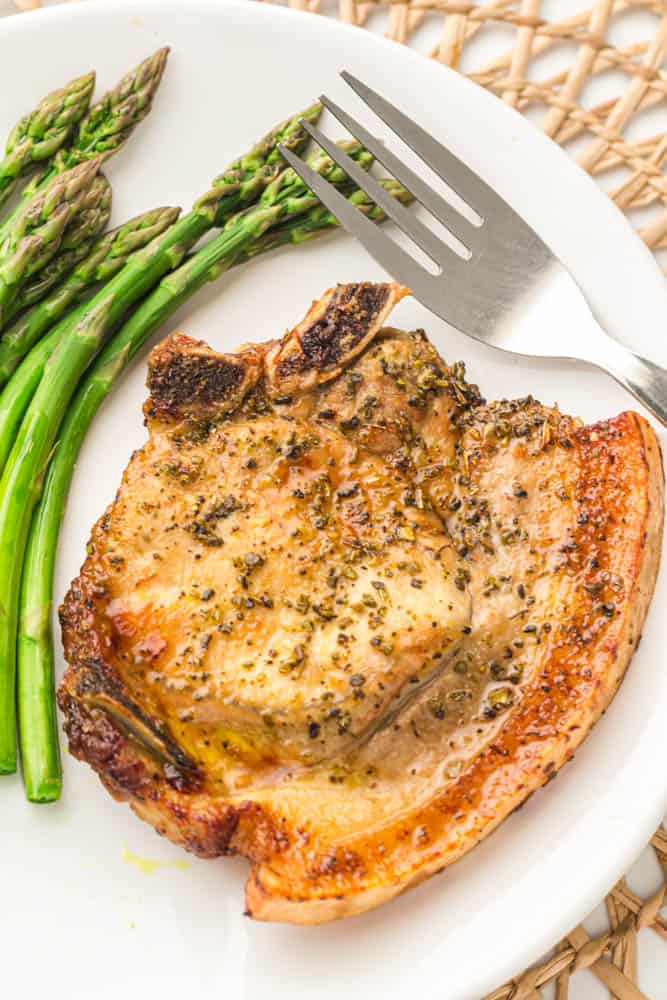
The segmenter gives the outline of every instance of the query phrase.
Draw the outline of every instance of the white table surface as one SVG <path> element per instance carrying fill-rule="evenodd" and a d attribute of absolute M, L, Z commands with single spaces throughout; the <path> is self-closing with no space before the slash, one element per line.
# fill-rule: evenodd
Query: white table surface
<path fill-rule="evenodd" d="M 667 1000 L 667 946 L 654 932 L 645 929 L 638 937 L 639 965 L 639 987 L 650 1000 Z M 628 874 L 628 883 L 640 896 L 647 897 L 662 884 L 661 874 L 653 852 L 646 848 Z M 570 988 L 570 1000 L 608 1000 L 609 992 L 586 970 L 575 977 Z M 651 28 L 651 19 L 642 11 L 623 18 L 622 33 L 629 40 L 644 39 Z M 542 5 L 542 16 L 547 17 L 557 11 L 559 19 L 591 5 L 580 0 L 546 0 Z M 584 923 L 591 936 L 602 932 L 608 927 L 605 908 L 601 904 Z M 667 101 L 651 114 L 650 130 L 647 134 L 655 134 L 663 128 L 667 133 Z M 17 5 L 27 10 L 36 5 L 34 0 L 0 0 L 0 17 L 15 14 Z M 596 82 L 597 93 L 591 93 L 589 100 L 596 102 L 615 93 L 613 80 Z M 489 38 L 487 51 L 480 54 L 481 61 L 492 56 L 499 48 L 507 48 L 507 35 L 502 38 Z M 440 21 L 434 21 L 432 34 L 428 29 L 421 34 L 419 47 L 427 51 L 439 33 Z M 42 0 L 42 6 L 49 6 L 64 0 Z M 550 1000 L 555 994 L 549 988 L 544 994 Z M 552 70 L 545 64 L 544 75 L 548 76 Z M 0 129 L 13 124 L 0 122 Z M 325 8 L 328 0 L 323 0 Z"/>

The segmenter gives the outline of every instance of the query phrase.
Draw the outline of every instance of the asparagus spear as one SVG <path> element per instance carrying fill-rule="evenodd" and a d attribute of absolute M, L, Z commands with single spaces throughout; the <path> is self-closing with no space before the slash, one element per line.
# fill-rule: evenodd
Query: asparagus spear
<path fill-rule="evenodd" d="M 134 129 L 149 113 L 152 100 L 161 81 L 169 52 L 169 48 L 162 48 L 126 75 L 115 88 L 103 96 L 100 101 L 93 105 L 83 119 L 71 144 L 58 150 L 44 170 L 26 185 L 22 193 L 22 200 L 29 197 L 59 174 L 87 161 L 99 158 L 101 163 L 122 148 Z M 12 220 L 13 214 L 0 229 L 0 239 L 7 225 Z"/>
<path fill-rule="evenodd" d="M 12 304 L 5 312 L 4 318 L 6 323 L 19 313 L 42 300 L 51 289 L 65 278 L 77 264 L 88 256 L 96 240 L 105 229 L 111 216 L 112 193 L 110 184 L 102 174 L 98 174 L 94 179 L 77 214 L 66 228 L 56 255 L 38 272 L 25 281 Z M 0 340 L 0 351 L 3 344 Z"/>
<path fill-rule="evenodd" d="M 111 216 L 112 193 L 110 184 L 103 174 L 97 174 L 82 200 L 80 208 L 66 227 L 56 253 L 52 255 L 50 247 L 43 258 L 39 255 L 30 267 L 30 276 L 21 286 L 13 302 L 4 312 L 3 319 L 6 325 L 19 313 L 38 302 L 56 285 L 65 278 L 77 263 L 88 255 L 97 237 L 104 232 Z"/>
<path fill-rule="evenodd" d="M 245 156 L 235 161 L 214 182 L 212 189 L 200 198 L 192 212 L 182 220 L 174 245 L 179 259 L 209 227 L 225 223 L 233 212 L 253 202 L 276 175 L 274 161 L 282 162 L 277 151 L 278 144 L 284 144 L 298 152 L 307 144 L 308 136 L 300 124 L 302 120 L 316 121 L 322 110 L 321 103 L 315 103 L 304 112 L 291 117 L 273 129 Z M 11 450 L 20 421 L 39 381 L 46 360 L 73 317 L 66 317 L 59 326 L 57 336 L 49 337 L 49 346 L 45 353 L 34 348 L 28 360 L 39 368 L 39 376 L 28 376 L 23 366 L 4 391 L 0 405 L 0 474 Z M 63 291 L 64 300 L 58 295 L 38 310 L 21 317 L 0 341 L 0 386 L 6 381 L 30 348 L 63 313 L 71 301 L 69 287 Z M 96 265 L 75 276 L 77 287 L 74 298 L 93 282 L 106 281 L 116 273 L 113 259 L 109 258 L 95 270 Z"/>
<path fill-rule="evenodd" d="M 16 770 L 15 695 L 16 636 L 20 575 L 30 519 L 60 420 L 80 376 L 103 342 L 104 338 L 136 301 L 149 291 L 163 275 L 179 265 L 189 250 L 205 232 L 225 219 L 230 208 L 251 203 L 256 199 L 256 190 L 249 190 L 236 176 L 234 194 L 220 180 L 193 208 L 166 233 L 132 256 L 125 266 L 85 307 L 83 313 L 62 332 L 26 414 L 5 467 L 0 486 L 0 605 L 4 612 L 0 617 L 0 773 L 12 773 Z M 315 105 L 306 112 L 287 121 L 278 131 L 287 135 L 298 150 L 309 140 L 299 122 L 302 117 L 316 119 L 321 111 L 321 105 Z M 16 559 L 8 559 L 13 549 Z M 3 577 L 3 562 L 8 573 Z"/>
<path fill-rule="evenodd" d="M 162 79 L 170 49 L 165 47 L 158 50 L 123 77 L 117 86 L 102 97 L 100 101 L 93 105 L 80 124 L 75 139 L 71 145 L 62 149 L 56 154 L 51 172 L 61 172 L 84 161 L 98 157 L 106 160 L 120 149 L 128 139 L 136 127 L 150 112 L 153 100 Z"/>
<path fill-rule="evenodd" d="M 94 177 L 88 190 L 83 198 L 79 209 L 66 228 L 60 247 L 58 252 L 73 249 L 82 241 L 101 234 L 109 220 L 111 214 L 112 200 L 112 191 L 110 183 L 103 174 L 99 173 Z"/>
<path fill-rule="evenodd" d="M 231 189 L 251 179 L 266 167 L 271 167 L 270 176 L 273 180 L 284 168 L 285 164 L 278 150 L 279 144 L 297 152 L 304 147 L 304 133 L 300 123 L 304 120 L 314 122 L 318 120 L 323 108 L 321 102 L 316 102 L 304 112 L 288 119 L 273 128 L 246 153 L 232 162 L 213 182 L 213 186 L 225 185 L 229 189 L 228 193 L 234 193 Z M 266 186 L 265 183 L 258 193 Z"/>
<path fill-rule="evenodd" d="M 0 472 L 3 470 L 10 454 L 23 417 L 41 380 L 47 362 L 63 332 L 62 325 L 58 324 L 52 332 L 35 346 L 0 394 Z M 82 316 L 85 305 L 81 305 L 77 311 L 78 318 Z"/>
<path fill-rule="evenodd" d="M 53 650 L 50 627 L 54 565 L 59 527 L 77 456 L 86 433 L 98 409 L 131 359 L 159 324 L 202 284 L 201 275 L 207 275 L 209 280 L 231 266 L 280 246 L 314 238 L 337 226 L 336 219 L 317 202 L 307 212 L 273 228 L 249 242 L 244 252 L 237 253 L 228 234 L 236 227 L 234 223 L 214 241 L 220 243 L 217 253 L 205 248 L 193 256 L 201 259 L 201 268 L 192 266 L 190 261 L 163 281 L 105 348 L 82 383 L 61 427 L 57 448 L 48 468 L 42 497 L 31 525 L 22 579 L 18 647 L 18 682 L 19 738 L 26 793 L 30 801 L 51 801 L 59 797 L 61 785 L 58 739 L 55 717 Z M 350 201 L 376 222 L 382 221 L 384 214 L 358 188 L 348 195 Z M 394 180 L 381 181 L 394 197 L 404 202 L 410 200 L 409 194 Z M 292 210 L 296 210 L 296 191 L 291 188 Z"/>
<path fill-rule="evenodd" d="M 34 344 L 64 316 L 72 303 L 77 301 L 93 286 L 107 281 L 123 268 L 130 255 L 166 231 L 177 219 L 179 212 L 177 208 L 163 207 L 144 213 L 97 239 L 89 249 L 88 255 L 75 268 L 63 283 L 46 298 L 19 318 L 4 333 L 0 343 L 0 386 L 4 385 Z M 7 442 L 3 412 L 4 393 L 0 398 L 0 473 L 14 437 Z M 59 325 L 52 342 L 53 346 L 61 333 Z"/>
<path fill-rule="evenodd" d="M 35 235 L 41 228 L 45 233 L 45 239 L 52 242 L 55 236 L 59 237 L 77 212 L 84 206 L 86 197 L 100 164 L 98 159 L 84 164 L 55 178 L 50 184 L 31 197 L 16 214 L 0 238 L 0 260 L 5 259 L 17 249 L 19 241 L 28 236 Z M 44 230 L 45 226 L 51 227 Z"/>
<path fill-rule="evenodd" d="M 0 245 L 0 328 L 4 322 L 6 311 L 16 297 L 23 281 L 48 263 L 57 251 L 67 226 L 79 212 L 99 167 L 99 161 L 95 160 L 82 164 L 60 176 L 26 203 L 14 221 Z"/>
<path fill-rule="evenodd" d="M 0 206 L 10 196 L 19 178 L 23 175 L 36 163 L 51 159 L 70 137 L 73 130 L 88 109 L 95 82 L 95 74 L 91 72 L 72 81 L 62 88 L 54 91 L 41 100 L 34 110 L 20 119 L 8 137 L 4 157 L 0 162 Z"/>

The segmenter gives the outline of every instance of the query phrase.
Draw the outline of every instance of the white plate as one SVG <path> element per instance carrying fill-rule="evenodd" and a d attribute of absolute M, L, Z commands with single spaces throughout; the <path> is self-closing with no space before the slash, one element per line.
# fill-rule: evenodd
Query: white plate
<path fill-rule="evenodd" d="M 18 779 L 2 779 L 0 806 L 3 850 L 0 931 L 3 981 L 20 974 L 22 993 L 45 991 L 53 1000 L 121 996 L 126 999 L 226 996 L 332 1000 L 344 997 L 437 997 L 443 1000 L 475 1000 L 544 951 L 589 911 L 637 854 L 667 808 L 666 756 L 667 672 L 664 668 L 666 579 L 664 571 L 639 652 L 610 711 L 565 772 L 473 853 L 450 870 L 376 912 L 339 924 L 307 929 L 254 924 L 241 916 L 245 863 L 240 860 L 197 861 L 141 873 L 123 851 L 165 862 L 185 857 L 107 796 L 88 767 L 67 760 L 64 798 L 57 806 L 27 806 Z M 336 77 L 345 65 L 412 112 L 476 168 L 521 211 L 570 267 L 611 332 L 664 363 L 663 334 L 667 295 L 664 278 L 619 211 L 569 159 L 516 113 L 451 71 L 395 45 L 339 25 L 265 6 L 220 4 L 219 0 L 95 0 L 0 24 L 2 128 L 6 129 L 31 102 L 56 84 L 95 65 L 101 87 L 161 43 L 173 45 L 171 60 L 153 113 L 123 154 L 108 167 L 115 191 L 114 221 L 158 203 L 189 203 L 230 160 L 276 120 L 304 106 L 323 89 L 356 109 L 356 102 Z M 221 348 L 232 349 L 241 341 L 274 336 L 301 317 L 309 301 L 333 282 L 381 276 L 376 266 L 348 237 L 340 236 L 239 269 L 200 296 L 173 323 Z M 632 405 L 623 391 L 602 375 L 581 367 L 532 364 L 504 358 L 451 331 L 409 300 L 394 315 L 399 326 L 424 325 L 447 359 L 466 358 L 471 376 L 489 396 L 535 394 L 591 421 Z M 58 599 L 81 563 L 89 528 L 112 496 L 132 448 L 144 441 L 140 407 L 144 394 L 144 354 L 102 411 L 83 449 L 68 506 L 57 573 Z"/>

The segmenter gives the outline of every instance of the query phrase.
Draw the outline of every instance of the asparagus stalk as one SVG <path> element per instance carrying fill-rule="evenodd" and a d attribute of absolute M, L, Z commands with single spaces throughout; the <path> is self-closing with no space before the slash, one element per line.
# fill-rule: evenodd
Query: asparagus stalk
<path fill-rule="evenodd" d="M 112 205 L 112 190 L 109 182 L 103 174 L 98 173 L 94 178 L 87 192 L 83 198 L 79 209 L 66 228 L 60 247 L 58 252 L 74 249 L 83 241 L 93 236 L 97 237 L 103 232 L 110 218 Z"/>
<path fill-rule="evenodd" d="M 16 768 L 16 708 L 15 703 L 17 618 L 21 569 L 32 511 L 41 489 L 41 485 L 60 420 L 82 373 L 99 349 L 108 333 L 138 300 L 156 284 L 162 276 L 180 264 L 189 250 L 205 232 L 225 219 L 230 209 L 253 202 L 257 197 L 256 189 L 249 190 L 242 177 L 235 176 L 232 193 L 220 179 L 186 216 L 174 224 L 166 233 L 132 256 L 121 271 L 85 305 L 83 313 L 63 331 L 45 367 L 41 380 L 29 406 L 6 464 L 0 485 L 0 607 L 4 608 L 0 621 L 0 773 L 13 773 Z M 321 111 L 321 105 L 314 105 L 304 115 L 295 116 L 278 129 L 274 147 L 285 133 L 298 150 L 309 138 L 299 122 L 302 117 L 316 119 Z M 258 170 L 254 164 L 248 175 L 254 177 Z M 241 229 L 251 225 L 245 218 Z M 237 239 L 240 247 L 243 242 L 239 233 Z M 259 233 L 259 219 L 254 221 Z M 8 558 L 13 550 L 15 559 Z"/>
<path fill-rule="evenodd" d="M 41 100 L 35 109 L 20 119 L 8 137 L 4 157 L 0 162 L 0 206 L 10 196 L 18 180 L 36 163 L 50 160 L 70 137 L 75 127 L 87 111 L 94 88 L 95 74 L 91 72 L 72 81 L 62 88 L 54 91 Z"/>
<path fill-rule="evenodd" d="M 82 305 L 65 321 L 54 328 L 51 333 L 37 344 L 15 373 L 0 395 L 0 474 L 4 468 L 13 446 L 23 417 L 41 380 L 46 364 L 60 338 L 68 327 L 70 319 L 73 323 L 76 318 L 81 318 L 86 305 Z"/>
<path fill-rule="evenodd" d="M 59 527 L 79 449 L 96 412 L 129 362 L 162 321 L 203 284 L 239 262 L 284 245 L 312 239 L 338 225 L 333 216 L 306 192 L 303 196 L 311 206 L 304 216 L 297 216 L 249 240 L 245 250 L 239 253 L 232 233 L 237 230 L 238 220 L 233 220 L 222 234 L 161 283 L 104 349 L 80 387 L 61 427 L 58 445 L 47 472 L 43 493 L 30 529 L 21 588 L 18 647 L 19 742 L 27 797 L 32 801 L 52 801 L 60 795 L 61 777 L 55 710 L 53 648 L 50 627 L 54 567 Z M 376 222 L 382 221 L 384 214 L 357 188 L 348 195 L 350 201 Z M 396 181 L 381 182 L 394 196 L 406 203 L 411 197 Z M 291 210 L 297 212 L 295 188 L 287 181 L 281 191 L 291 203 Z M 280 203 L 280 191 L 274 189 L 275 202 Z M 249 212 L 245 216 L 258 218 L 261 214 Z"/>
<path fill-rule="evenodd" d="M 288 119 L 273 129 L 243 157 L 234 161 L 225 172 L 216 178 L 211 189 L 198 200 L 192 213 L 182 222 L 189 220 L 181 235 L 184 242 L 184 252 L 211 226 L 224 224 L 233 213 L 252 203 L 277 175 L 282 161 L 277 149 L 280 143 L 298 152 L 307 144 L 308 137 L 301 125 L 301 120 L 316 121 L 321 113 L 322 104 L 316 103 L 304 111 Z M 24 356 L 54 321 L 63 315 L 66 306 L 93 283 L 108 280 L 118 269 L 113 262 L 118 259 L 115 253 L 104 265 L 102 274 L 97 269 L 96 256 L 102 248 L 97 248 L 93 253 L 93 266 L 86 265 L 73 276 L 75 295 L 70 297 L 72 286 L 68 285 L 63 292 L 37 312 L 31 311 L 16 322 L 4 335 L 0 343 L 0 387 L 5 383 Z M 8 450 L 0 419 L 0 472 L 3 467 Z"/>
<path fill-rule="evenodd" d="M 225 170 L 213 180 L 213 187 L 223 185 L 228 187 L 228 193 L 234 193 L 231 189 L 252 179 L 267 167 L 271 168 L 269 175 L 272 180 L 286 167 L 278 148 L 278 144 L 296 152 L 303 150 L 306 140 L 301 124 L 304 120 L 314 122 L 318 120 L 323 108 L 321 102 L 316 102 L 305 111 L 286 120 L 273 128 L 264 136 L 246 153 L 232 162 Z M 264 183 L 259 192 L 265 188 Z"/>
<path fill-rule="evenodd" d="M 162 78 L 169 52 L 169 48 L 162 48 L 123 77 L 117 86 L 102 97 L 100 101 L 93 105 L 80 123 L 71 145 L 60 148 L 41 173 L 37 174 L 25 187 L 22 193 L 22 200 L 32 195 L 59 174 L 90 160 L 98 159 L 102 162 L 119 151 L 129 138 L 135 128 L 149 113 L 153 99 Z M 0 230 L 0 238 L 4 233 L 6 225 L 13 219 L 13 214 Z"/>
<path fill-rule="evenodd" d="M 23 282 L 32 274 L 44 267 L 58 250 L 66 228 L 81 209 L 99 167 L 99 161 L 92 160 L 58 177 L 48 186 L 30 199 L 17 216 L 0 246 L 0 328 L 5 322 L 7 311 L 17 296 Z"/>
<path fill-rule="evenodd" d="M 58 343 L 70 328 L 85 315 L 86 303 L 82 303 L 74 312 L 67 313 L 69 306 L 80 297 L 92 283 L 106 281 L 124 267 L 130 254 L 145 246 L 167 229 L 176 219 L 179 209 L 163 208 L 150 211 L 139 216 L 101 238 L 86 264 L 77 270 L 63 288 L 23 318 L 6 333 L 0 343 L 2 382 L 15 371 L 0 395 L 0 475 L 3 470 L 12 448 L 24 415 L 40 382 L 49 358 Z M 51 331 L 30 352 L 21 365 L 20 360 L 46 329 Z"/>
<path fill-rule="evenodd" d="M 53 654 L 44 659 L 43 648 L 50 645 L 50 606 L 41 605 L 37 613 L 33 611 L 32 596 L 29 592 L 23 595 L 20 614 L 21 630 L 18 642 L 18 654 L 22 667 L 18 680 L 18 717 L 21 766 L 26 797 L 30 802 L 45 803 L 59 800 L 62 788 L 62 771 L 54 694 L 55 680 Z M 41 519 L 49 513 L 40 507 L 35 516 L 34 523 L 35 532 L 29 539 L 26 557 L 32 567 L 36 569 L 37 550 L 44 530 Z M 50 578 L 53 572 L 53 561 L 31 579 L 31 590 L 47 591 L 51 588 Z"/>
<path fill-rule="evenodd" d="M 0 386 L 4 385 L 34 344 L 64 316 L 72 303 L 76 302 L 93 286 L 107 281 L 123 268 L 130 255 L 148 244 L 167 230 L 177 219 L 179 212 L 177 208 L 163 207 L 144 213 L 97 239 L 90 248 L 87 256 L 49 296 L 16 320 L 5 332 L 0 342 Z M 12 444 L 17 424 L 9 441 L 6 431 L 5 393 L 0 396 L 0 474 Z M 51 347 L 43 358 L 44 362 L 61 334 L 63 327 L 59 324 L 54 331 L 55 337 L 48 337 Z"/>

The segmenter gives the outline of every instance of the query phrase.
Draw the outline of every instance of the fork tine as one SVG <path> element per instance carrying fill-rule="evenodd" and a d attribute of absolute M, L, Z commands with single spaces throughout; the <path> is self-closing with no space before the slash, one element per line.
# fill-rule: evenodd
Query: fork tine
<path fill-rule="evenodd" d="M 433 277 L 361 212 L 352 205 L 346 198 L 296 155 L 280 144 L 278 148 L 282 156 L 346 230 L 356 237 L 374 259 L 395 279 L 409 287 L 415 296 L 426 302 L 431 299 Z"/>
<path fill-rule="evenodd" d="M 310 123 L 303 121 L 302 125 L 320 147 L 341 167 L 354 183 L 366 193 L 399 227 L 407 235 L 437 264 L 452 263 L 450 260 L 454 252 L 416 217 L 387 192 L 376 180 L 354 162 L 337 143 L 331 140 L 318 129 Z"/>
<path fill-rule="evenodd" d="M 362 100 L 418 155 L 465 201 L 484 219 L 504 209 L 513 214 L 513 210 L 479 176 L 411 119 L 379 94 L 347 71 L 342 71 L 341 76 Z"/>
<path fill-rule="evenodd" d="M 381 163 L 409 190 L 411 194 L 463 244 L 468 246 L 477 227 L 462 215 L 392 152 L 386 148 L 380 140 L 369 132 L 356 120 L 323 94 L 319 99 L 336 119 L 372 153 L 377 161 Z"/>

